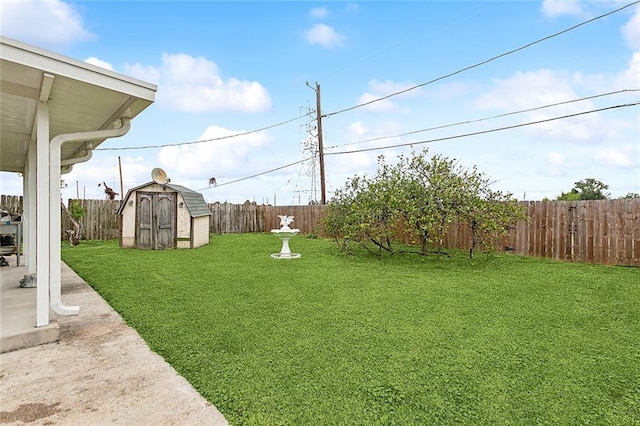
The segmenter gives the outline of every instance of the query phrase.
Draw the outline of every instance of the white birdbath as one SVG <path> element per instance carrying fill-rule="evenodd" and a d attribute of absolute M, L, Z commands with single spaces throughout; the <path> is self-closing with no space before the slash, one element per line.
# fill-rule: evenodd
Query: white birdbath
<path fill-rule="evenodd" d="M 278 237 L 282 240 L 282 247 L 280 253 L 275 253 L 271 254 L 271 257 L 277 259 L 289 259 L 300 258 L 302 254 L 296 253 L 291 253 L 288 240 L 299 233 L 299 229 L 291 229 L 289 225 L 293 220 L 294 216 L 285 216 L 279 215 L 281 222 L 281 229 L 274 229 L 270 232 L 274 235 Z"/>

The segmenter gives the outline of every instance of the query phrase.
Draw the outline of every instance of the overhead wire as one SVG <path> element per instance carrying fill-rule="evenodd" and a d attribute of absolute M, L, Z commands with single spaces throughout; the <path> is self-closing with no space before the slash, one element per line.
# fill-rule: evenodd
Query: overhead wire
<path fill-rule="evenodd" d="M 322 114 L 321 118 L 326 118 L 391 98 L 478 67 L 525 49 L 611 15 L 639 3 L 640 0 L 637 0 L 621 7 L 524 45 L 455 71 L 428 81 L 388 95 L 326 114 Z M 429 143 L 478 135 L 517 128 L 612 109 L 635 106 L 640 103 L 618 105 L 527 123 L 470 133 L 422 141 L 357 150 L 326 153 L 324 155 L 338 155 Z M 207 139 L 176 143 L 130 147 L 96 148 L 97 151 L 134 150 L 159 148 L 188 145 L 211 142 L 243 136 L 281 126 L 308 116 L 314 111 L 311 111 L 300 116 L 278 123 L 257 129 L 239 133 Z M 477 122 L 564 104 L 629 91 L 635 91 L 639 89 L 625 89 L 625 90 L 587 97 L 571 101 L 567 101 L 531 109 L 511 112 L 481 119 L 471 120 L 430 128 L 413 131 L 401 135 L 376 138 L 355 143 L 362 143 L 382 139 L 407 135 L 449 127 Z M 311 158 L 307 158 L 252 175 L 200 189 L 199 191 L 232 184 L 257 177 L 290 167 L 307 161 Z M 340 146 L 352 145 L 353 143 Z"/>
<path fill-rule="evenodd" d="M 486 134 L 534 125 L 593 113 L 616 109 L 636 106 L 640 105 L 640 101 L 632 103 L 615 105 L 561 116 L 524 123 L 462 134 L 420 141 L 416 141 L 379 147 L 367 148 L 357 150 L 333 152 L 334 153 L 325 153 L 326 156 L 350 154 L 388 149 L 409 146 L 425 144 Z M 304 159 L 275 168 L 249 176 L 222 183 L 212 187 L 201 188 L 199 191 L 227 185 L 254 178 L 293 166 L 302 163 L 312 158 L 304 158 Z"/>
<path fill-rule="evenodd" d="M 633 103 L 615 105 L 581 112 L 524 123 L 485 130 L 463 134 L 432 139 L 428 140 L 410 142 L 385 146 L 381 147 L 365 148 L 357 150 L 333 152 L 334 153 L 325 153 L 325 156 L 336 155 L 349 154 L 372 151 L 423 144 L 480 135 L 518 128 L 537 124 L 559 120 L 593 113 L 610 110 L 635 106 L 640 105 L 640 101 Z"/>
<path fill-rule="evenodd" d="M 464 72 L 473 69 L 530 47 L 576 29 L 580 27 L 618 12 L 634 5 L 640 3 L 640 0 L 638 0 L 614 10 L 572 26 L 563 30 L 536 40 L 527 44 L 492 57 L 490 58 L 428 81 L 390 94 L 382 97 L 365 102 L 340 110 L 322 115 L 322 117 L 328 117 L 373 104 L 373 103 L 388 99 L 395 96 L 400 95 L 419 88 Z"/>
<path fill-rule="evenodd" d="M 309 112 L 300 116 L 278 123 L 257 129 L 213 138 L 186 142 L 152 145 L 130 147 L 98 148 L 94 149 L 94 151 L 132 150 L 136 150 L 159 148 L 189 145 L 210 142 L 244 136 L 281 126 L 308 116 L 312 113 Z"/>
<path fill-rule="evenodd" d="M 459 74 L 463 72 L 483 65 L 505 56 L 509 55 L 565 33 L 597 20 L 618 12 L 640 2 L 639 0 L 614 10 L 585 21 L 563 30 L 529 43 L 523 46 L 511 50 L 445 75 L 400 91 L 363 103 L 354 106 L 330 113 L 321 115 L 327 117 L 348 111 L 390 98 L 447 78 Z M 95 151 L 132 150 L 150 149 L 197 144 L 216 141 L 243 136 L 281 126 L 300 119 L 310 115 L 312 111 L 305 114 L 279 123 L 253 130 L 214 138 L 184 142 L 165 144 L 152 145 L 129 147 L 96 148 Z"/>
<path fill-rule="evenodd" d="M 419 133 L 463 125 L 481 122 L 513 115 L 540 110 L 557 106 L 589 100 L 607 96 L 629 92 L 638 92 L 640 89 L 624 89 L 616 91 L 609 92 L 571 100 L 554 103 L 527 109 L 514 111 L 482 118 L 462 121 L 438 126 L 415 130 L 399 134 L 393 135 L 381 136 L 364 140 L 326 147 L 327 150 L 343 147 L 381 140 L 406 136 Z"/>
<path fill-rule="evenodd" d="M 634 5 L 640 3 L 640 0 L 638 0 L 624 6 L 575 25 L 527 44 L 458 70 L 431 80 L 388 95 L 333 112 L 321 115 L 324 118 L 335 115 L 372 104 L 405 93 L 478 67 L 525 49 L 542 42 L 573 30 L 590 23 L 618 12 Z M 154 149 L 168 147 L 198 144 L 244 136 L 284 125 L 310 115 L 313 111 L 307 113 L 297 117 L 257 129 L 229 135 L 206 139 L 185 142 L 151 145 L 127 147 L 96 148 L 94 151 L 110 151 L 131 150 Z"/>
<path fill-rule="evenodd" d="M 218 183 L 217 185 L 203 188 L 202 188 L 197 191 L 203 191 L 207 189 L 210 189 L 228 185 L 250 179 L 257 177 L 290 167 L 301 163 L 310 159 L 311 158 L 306 158 L 301 160 L 281 166 L 268 170 L 264 172 L 257 173 L 253 175 L 241 178 L 236 179 L 228 182 Z"/>

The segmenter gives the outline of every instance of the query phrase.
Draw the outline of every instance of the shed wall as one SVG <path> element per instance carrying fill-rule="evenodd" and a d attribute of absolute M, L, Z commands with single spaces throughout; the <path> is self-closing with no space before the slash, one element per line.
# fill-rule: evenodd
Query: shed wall
<path fill-rule="evenodd" d="M 193 248 L 199 247 L 205 245 L 209 243 L 209 226 L 210 216 L 200 216 L 202 217 L 193 218 L 193 229 L 192 234 Z"/>
<path fill-rule="evenodd" d="M 121 237 L 121 247 L 128 248 L 135 248 L 135 241 L 136 213 L 135 215 L 136 207 L 136 198 L 134 194 L 123 208 L 121 215 L 122 220 Z M 129 203 L 133 203 L 130 206 Z"/>
<path fill-rule="evenodd" d="M 178 240 L 178 243 L 182 240 L 189 240 L 191 233 L 191 217 L 188 210 L 184 204 L 184 200 L 181 194 L 179 192 L 177 195 L 176 222 L 176 236 Z M 178 248 L 181 248 L 180 244 L 178 244 Z M 182 208 L 180 206 L 182 202 Z"/>

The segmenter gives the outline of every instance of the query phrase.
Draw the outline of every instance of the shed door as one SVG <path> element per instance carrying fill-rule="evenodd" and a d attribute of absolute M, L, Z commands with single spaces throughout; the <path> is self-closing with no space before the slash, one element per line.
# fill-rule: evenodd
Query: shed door
<path fill-rule="evenodd" d="M 176 208 L 175 203 L 176 197 L 174 193 L 151 193 L 137 192 L 137 248 L 144 249 L 170 249 L 175 247 L 175 216 Z"/>
<path fill-rule="evenodd" d="M 157 240 L 156 249 L 163 249 L 174 248 L 175 235 L 175 198 L 174 194 L 159 193 L 156 198 L 157 212 Z"/>
<path fill-rule="evenodd" d="M 154 240 L 152 230 L 153 216 L 152 197 L 150 194 L 138 193 L 137 196 L 137 248 L 142 249 L 150 249 L 154 248 Z"/>

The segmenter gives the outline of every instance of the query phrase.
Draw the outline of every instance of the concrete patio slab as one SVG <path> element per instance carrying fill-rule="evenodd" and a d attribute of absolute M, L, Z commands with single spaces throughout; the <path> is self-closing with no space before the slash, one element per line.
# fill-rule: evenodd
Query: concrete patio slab
<path fill-rule="evenodd" d="M 50 313 L 51 322 L 48 326 L 36 328 L 36 288 L 20 288 L 20 281 L 28 272 L 28 268 L 24 266 L 17 266 L 12 256 L 10 266 L 0 267 L 0 353 L 6 352 L 58 341 L 59 335 L 59 326 L 53 312 Z M 21 261 L 19 265 L 25 265 Z"/>
<path fill-rule="evenodd" d="M 76 316 L 58 316 L 56 323 L 48 326 L 57 333 L 57 341 L 7 352 L 0 354 L 0 424 L 81 424 L 86 425 L 117 424 L 132 425 L 145 424 L 168 425 L 228 425 L 221 413 L 205 399 L 159 355 L 151 351 L 139 334 L 125 324 L 120 316 L 90 287 L 68 267 L 62 264 L 62 295 L 64 304 L 80 306 L 80 314 Z M 11 266 L 16 270 L 0 269 L 2 284 L 2 327 L 3 345 L 8 345 L 20 334 L 18 322 L 5 325 L 5 319 L 14 318 L 14 309 L 24 315 L 25 333 L 33 333 L 35 321 L 35 289 L 15 289 L 14 277 L 22 278 L 27 268 Z M 54 331 L 48 337 L 24 338 L 22 346 L 53 338 Z M 6 304 L 13 298 L 13 306 L 10 310 Z M 5 283 L 9 289 L 5 295 Z"/>

